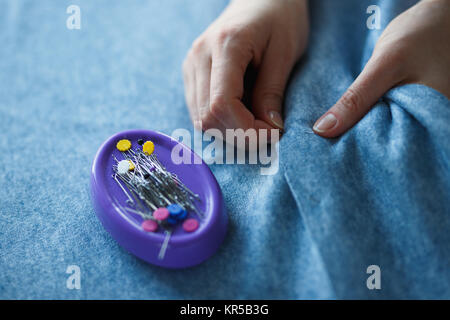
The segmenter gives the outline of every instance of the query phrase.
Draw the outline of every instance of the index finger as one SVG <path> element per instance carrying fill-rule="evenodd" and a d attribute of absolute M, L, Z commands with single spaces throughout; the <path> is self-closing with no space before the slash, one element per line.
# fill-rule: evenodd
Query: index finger
<path fill-rule="evenodd" d="M 230 40 L 226 45 L 215 48 L 212 53 L 211 79 L 210 86 L 210 112 L 227 128 L 241 128 L 246 129 L 255 127 L 255 119 L 253 115 L 245 106 L 241 101 L 244 91 L 244 76 L 248 65 L 252 59 L 252 52 L 245 49 L 246 46 L 241 44 L 236 41 Z"/>

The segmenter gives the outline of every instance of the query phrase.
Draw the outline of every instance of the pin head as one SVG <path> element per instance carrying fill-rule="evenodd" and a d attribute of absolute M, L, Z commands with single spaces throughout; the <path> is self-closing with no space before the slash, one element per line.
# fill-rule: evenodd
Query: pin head
<path fill-rule="evenodd" d="M 146 141 L 143 145 L 143 152 L 148 155 L 151 155 L 154 151 L 154 143 L 151 141 Z"/>
<path fill-rule="evenodd" d="M 117 165 L 118 173 L 121 174 L 126 174 L 130 169 L 130 162 L 127 160 L 121 160 Z"/>
<path fill-rule="evenodd" d="M 130 149 L 131 147 L 131 143 L 130 141 L 126 139 L 122 139 L 117 142 L 116 147 L 118 150 L 124 152 Z"/>
<path fill-rule="evenodd" d="M 144 220 L 141 225 L 144 230 L 148 232 L 155 232 L 158 228 L 158 223 L 152 220 Z"/>
<path fill-rule="evenodd" d="M 183 208 L 177 204 L 172 204 L 168 206 L 167 207 L 168 212 L 169 210 L 170 216 L 175 218 L 182 214 L 183 212 Z"/>
<path fill-rule="evenodd" d="M 153 217 L 157 220 L 161 221 L 166 220 L 169 216 L 169 211 L 165 208 L 157 208 L 153 213 Z"/>
<path fill-rule="evenodd" d="M 198 229 L 199 223 L 196 219 L 191 218 L 186 220 L 185 220 L 182 226 L 183 226 L 183 229 L 187 232 L 193 232 Z"/>

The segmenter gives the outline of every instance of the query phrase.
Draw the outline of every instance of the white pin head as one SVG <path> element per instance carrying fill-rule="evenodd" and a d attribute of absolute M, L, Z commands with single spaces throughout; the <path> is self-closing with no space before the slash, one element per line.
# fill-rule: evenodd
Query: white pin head
<path fill-rule="evenodd" d="M 130 167 L 130 162 L 127 160 L 121 160 L 117 165 L 117 170 L 119 174 L 125 174 L 129 171 Z"/>

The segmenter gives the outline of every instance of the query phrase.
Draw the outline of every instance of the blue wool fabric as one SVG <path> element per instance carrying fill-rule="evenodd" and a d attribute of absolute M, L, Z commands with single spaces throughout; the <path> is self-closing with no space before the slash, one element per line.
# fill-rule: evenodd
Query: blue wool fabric
<path fill-rule="evenodd" d="M 89 194 L 90 167 L 98 147 L 112 134 L 126 129 L 145 128 L 169 134 L 176 128 L 192 129 L 184 99 L 181 65 L 190 44 L 222 11 L 228 1 L 197 0 L 139 1 L 27 1 L 3 0 L 0 12 L 0 148 L 0 299 L 231 299 L 450 298 L 450 141 L 450 101 L 440 93 L 423 85 L 413 84 L 391 89 L 354 128 L 338 139 L 327 140 L 313 134 L 311 128 L 315 120 L 337 100 L 364 67 L 380 34 L 392 18 L 412 5 L 415 1 L 310 0 L 311 34 L 308 50 L 294 70 L 286 92 L 284 112 L 286 129 L 280 143 L 280 169 L 276 175 L 262 176 L 258 165 L 210 165 L 222 189 L 229 218 L 229 230 L 223 245 L 213 257 L 199 266 L 183 270 L 168 270 L 145 263 L 122 249 L 103 228 L 93 212 Z M 66 28 L 67 6 L 77 4 L 81 10 L 81 30 L 70 30 Z M 376 3 L 381 9 L 381 31 L 366 28 L 367 7 Z M 66 287 L 68 265 L 79 265 L 81 272 L 81 290 L 71 290 Z M 381 290 L 369 290 L 366 285 L 369 265 L 378 265 L 381 271 Z"/>

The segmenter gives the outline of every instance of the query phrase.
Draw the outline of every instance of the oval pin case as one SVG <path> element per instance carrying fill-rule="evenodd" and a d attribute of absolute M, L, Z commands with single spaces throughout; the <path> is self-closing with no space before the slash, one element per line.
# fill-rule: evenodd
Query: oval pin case
<path fill-rule="evenodd" d="M 169 268 L 184 268 L 199 264 L 215 253 L 224 239 L 227 228 L 227 218 L 223 199 L 219 185 L 207 165 L 190 149 L 169 136 L 150 130 L 130 130 L 115 134 L 102 144 L 95 157 L 91 173 L 91 196 L 96 214 L 103 226 L 122 247 L 136 256 L 152 264 Z M 191 161 L 180 162 L 178 156 Z"/>

